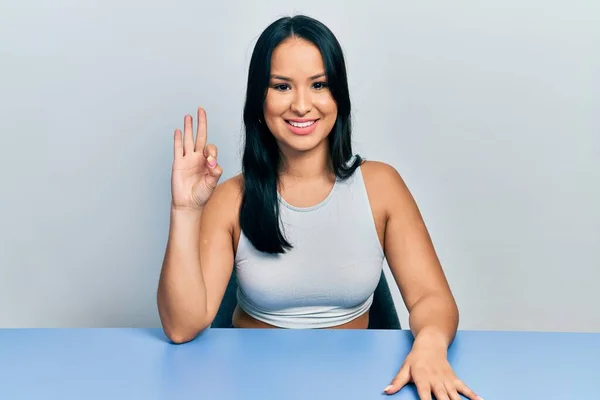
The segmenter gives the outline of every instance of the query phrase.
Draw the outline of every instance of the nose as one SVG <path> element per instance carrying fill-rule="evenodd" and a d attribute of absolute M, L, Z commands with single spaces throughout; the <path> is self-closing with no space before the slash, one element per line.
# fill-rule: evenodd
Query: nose
<path fill-rule="evenodd" d="M 305 89 L 298 89 L 295 94 L 291 105 L 291 109 L 296 115 L 303 116 L 310 112 L 312 108 L 312 100 L 310 94 L 310 92 Z"/>

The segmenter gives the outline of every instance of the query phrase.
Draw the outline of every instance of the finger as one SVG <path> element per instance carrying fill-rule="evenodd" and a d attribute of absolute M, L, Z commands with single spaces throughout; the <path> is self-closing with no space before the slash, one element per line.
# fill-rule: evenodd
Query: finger
<path fill-rule="evenodd" d="M 217 187 L 218 183 L 219 180 L 223 172 L 221 166 L 217 165 L 213 168 L 209 169 L 209 173 L 206 177 L 206 182 L 209 189 L 213 190 Z"/>
<path fill-rule="evenodd" d="M 183 155 L 183 151 L 182 134 L 180 130 L 176 128 L 174 136 L 174 158 L 182 157 Z"/>
<path fill-rule="evenodd" d="M 202 151 L 206 145 L 207 137 L 207 118 L 205 110 L 199 106 L 197 113 L 197 118 L 198 122 L 196 139 L 195 144 L 195 151 Z"/>
<path fill-rule="evenodd" d="M 423 383 L 423 381 L 417 381 L 419 382 L 415 382 L 415 384 L 417 388 L 418 395 L 420 400 L 432 400 L 431 393 L 431 386 L 427 383 Z"/>
<path fill-rule="evenodd" d="M 448 394 L 448 396 L 450 399 L 451 400 L 461 400 L 461 396 L 458 393 L 455 388 L 451 383 L 447 382 L 444 385 Z"/>
<path fill-rule="evenodd" d="M 192 122 L 193 124 L 192 118 L 189 114 L 184 117 L 184 154 L 188 154 L 193 152 L 193 133 Z"/>
<path fill-rule="evenodd" d="M 208 164 L 210 168 L 214 168 L 217 164 L 218 152 L 218 150 L 216 146 L 212 144 L 210 144 L 204 148 L 204 156 L 206 157 Z"/>
<path fill-rule="evenodd" d="M 400 370 L 396 376 L 391 382 L 383 391 L 387 394 L 395 394 L 404 386 L 410 381 L 410 369 L 408 365 L 404 365 Z"/>
<path fill-rule="evenodd" d="M 445 386 L 442 382 L 432 385 L 432 390 L 435 396 L 436 400 L 450 400 L 447 390 Z"/>
<path fill-rule="evenodd" d="M 455 389 L 469 399 L 474 400 L 484 400 L 480 397 L 463 382 L 461 380 L 457 380 L 454 385 Z"/>

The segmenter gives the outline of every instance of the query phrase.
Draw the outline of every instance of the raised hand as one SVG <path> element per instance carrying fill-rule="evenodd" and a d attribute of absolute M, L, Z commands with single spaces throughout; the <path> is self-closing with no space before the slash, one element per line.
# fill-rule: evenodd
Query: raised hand
<path fill-rule="evenodd" d="M 195 141 L 193 133 L 193 120 L 191 115 L 186 115 L 184 119 L 184 134 L 177 128 L 174 135 L 174 158 L 172 170 L 171 188 L 172 194 L 172 209 L 201 210 L 209 199 L 217 185 L 223 169 L 218 165 L 217 156 L 217 147 L 211 144 L 207 145 L 207 121 L 205 109 L 199 107 L 197 113 L 198 124 Z"/>

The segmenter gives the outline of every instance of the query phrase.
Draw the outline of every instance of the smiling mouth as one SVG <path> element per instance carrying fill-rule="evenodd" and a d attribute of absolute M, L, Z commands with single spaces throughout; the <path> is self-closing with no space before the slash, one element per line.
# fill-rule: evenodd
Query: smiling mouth
<path fill-rule="evenodd" d="M 288 120 L 286 120 L 286 123 L 292 126 L 299 128 L 305 128 L 309 127 L 318 121 L 318 119 L 314 119 L 316 120 L 305 121 L 303 122 L 299 122 Z"/>

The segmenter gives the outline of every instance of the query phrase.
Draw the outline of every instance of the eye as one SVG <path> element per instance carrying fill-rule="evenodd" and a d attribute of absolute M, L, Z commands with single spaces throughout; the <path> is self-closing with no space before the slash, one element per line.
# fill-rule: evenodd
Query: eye
<path fill-rule="evenodd" d="M 325 89 L 327 87 L 327 83 L 325 82 L 315 82 L 313 85 L 314 88 L 318 90 L 323 89 Z"/>
<path fill-rule="evenodd" d="M 285 84 L 276 84 L 272 86 L 275 90 L 281 91 L 285 91 L 285 90 L 289 89 L 289 85 Z"/>

